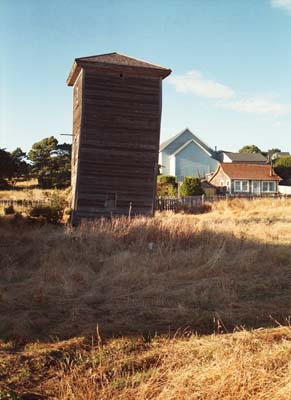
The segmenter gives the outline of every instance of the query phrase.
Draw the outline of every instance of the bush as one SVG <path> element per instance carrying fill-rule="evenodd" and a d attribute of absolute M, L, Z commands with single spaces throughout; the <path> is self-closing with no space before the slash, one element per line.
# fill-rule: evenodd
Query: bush
<path fill-rule="evenodd" d="M 176 197 L 178 193 L 178 183 L 177 185 L 175 176 L 160 175 L 159 177 L 158 175 L 157 192 L 157 196 L 160 197 Z"/>
<path fill-rule="evenodd" d="M 273 165 L 274 167 L 275 172 L 282 178 L 284 179 L 288 179 L 291 178 L 291 156 L 285 156 L 287 157 L 282 157 L 275 160 Z"/>
<path fill-rule="evenodd" d="M 42 206 L 40 207 L 33 207 L 29 212 L 29 216 L 33 218 L 37 218 L 47 221 L 45 222 L 56 223 L 60 223 L 62 219 L 63 215 L 63 209 L 59 207 Z"/>
<path fill-rule="evenodd" d="M 0 179 L 0 190 L 6 190 L 10 188 L 9 184 L 8 183 L 5 179 L 1 178 Z"/>
<path fill-rule="evenodd" d="M 41 188 L 46 189 L 54 188 L 59 189 L 65 188 L 69 186 L 71 177 L 70 170 L 58 170 L 57 168 L 51 171 L 41 171 L 38 176 L 38 182 Z"/>
<path fill-rule="evenodd" d="M 169 184 L 174 185 L 176 184 L 176 180 L 175 176 L 165 175 L 159 175 L 158 178 L 158 183 L 165 184 Z"/>
<path fill-rule="evenodd" d="M 13 205 L 11 205 L 9 206 L 4 208 L 4 215 L 10 215 L 15 214 L 15 211 Z"/>
<path fill-rule="evenodd" d="M 199 178 L 191 177 L 185 177 L 182 184 L 181 185 L 181 194 L 184 196 L 197 196 L 205 194 L 201 186 L 201 182 Z"/>

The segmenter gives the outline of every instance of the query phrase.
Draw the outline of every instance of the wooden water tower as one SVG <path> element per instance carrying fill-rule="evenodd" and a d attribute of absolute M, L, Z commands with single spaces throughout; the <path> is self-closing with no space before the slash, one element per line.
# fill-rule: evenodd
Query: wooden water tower
<path fill-rule="evenodd" d="M 73 66 L 67 80 L 67 84 L 74 87 L 73 98 L 73 133 L 72 156 L 72 223 L 76 223 L 83 218 L 116 215 L 128 215 L 130 209 L 131 215 L 153 215 L 156 191 L 156 183 L 162 104 L 162 80 L 171 73 L 169 69 L 116 53 L 106 54 L 75 59 Z"/>

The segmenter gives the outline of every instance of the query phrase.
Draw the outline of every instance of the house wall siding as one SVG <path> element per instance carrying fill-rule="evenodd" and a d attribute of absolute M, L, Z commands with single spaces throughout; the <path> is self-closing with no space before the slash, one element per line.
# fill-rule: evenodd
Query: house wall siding
<path fill-rule="evenodd" d="M 170 156 L 188 141 L 194 138 L 190 131 L 187 130 L 184 132 L 176 139 L 171 143 L 161 152 L 162 156 L 161 155 L 162 164 L 164 168 L 162 168 L 162 173 L 165 175 L 170 175 Z"/>
<path fill-rule="evenodd" d="M 229 178 L 224 172 L 221 168 L 220 168 L 216 175 L 211 179 L 210 180 L 211 184 L 212 184 L 217 187 L 220 187 L 221 185 L 221 181 L 223 181 L 223 186 L 226 186 L 227 183 L 226 183 Z"/>
<path fill-rule="evenodd" d="M 176 176 L 176 157 L 170 157 L 170 164 L 169 175 L 174 176 Z"/>
<path fill-rule="evenodd" d="M 287 186 L 279 185 L 278 188 L 279 193 L 289 195 L 291 195 L 291 186 Z"/>
<path fill-rule="evenodd" d="M 176 168 L 175 175 L 179 177 L 180 176 L 193 176 L 202 178 L 207 174 L 214 171 L 217 168 L 218 162 L 209 156 L 198 146 L 193 142 L 191 142 L 175 156 L 176 160 Z"/>
<path fill-rule="evenodd" d="M 72 147 L 71 170 L 71 176 L 72 196 L 71 200 L 72 214 L 72 220 L 74 219 L 74 215 L 78 206 L 78 183 L 77 185 L 79 174 L 78 167 L 79 163 L 80 151 L 80 138 L 82 122 L 83 98 L 82 92 L 84 75 L 84 71 L 81 71 L 74 85 L 73 92 L 73 126 Z"/>

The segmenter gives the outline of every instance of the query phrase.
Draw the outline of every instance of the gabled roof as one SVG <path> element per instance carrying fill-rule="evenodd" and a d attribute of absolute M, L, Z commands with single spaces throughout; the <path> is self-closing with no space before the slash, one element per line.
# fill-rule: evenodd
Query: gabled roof
<path fill-rule="evenodd" d="M 167 76 L 171 73 L 170 69 L 141 60 L 134 58 L 115 52 L 111 53 L 103 54 L 84 57 L 76 58 L 67 80 L 67 84 L 72 87 L 82 67 L 83 68 L 102 68 L 118 70 L 119 71 L 124 70 L 128 72 L 134 70 L 147 75 L 157 76 L 163 78 Z"/>
<path fill-rule="evenodd" d="M 200 139 L 197 135 L 190 131 L 190 129 L 186 128 L 174 136 L 170 138 L 163 142 L 160 146 L 160 152 L 162 151 L 172 143 L 178 138 L 187 132 L 191 134 L 192 136 L 192 140 L 204 150 L 211 155 L 215 152 L 204 142 Z"/>
<path fill-rule="evenodd" d="M 261 153 L 237 153 L 224 151 L 223 153 L 227 155 L 233 162 L 244 162 L 248 163 L 255 162 L 259 162 L 263 163 L 268 161 L 267 160 Z"/>
<path fill-rule="evenodd" d="M 76 58 L 76 61 L 85 61 L 97 63 L 101 63 L 121 65 L 126 65 L 135 67 L 150 68 L 168 70 L 167 68 L 157 65 L 138 59 L 125 55 L 117 53 L 118 52 L 115 52 L 111 53 L 96 55 L 85 57 Z"/>
<path fill-rule="evenodd" d="M 236 163 L 220 163 L 216 171 L 213 175 L 209 180 L 210 182 L 216 175 L 221 168 L 225 174 L 231 179 L 250 180 L 280 181 L 281 179 L 274 171 L 269 164 L 258 164 Z"/>
<path fill-rule="evenodd" d="M 191 139 L 185 143 L 181 146 L 173 153 L 169 156 L 172 157 L 178 154 L 179 153 L 191 143 L 193 143 L 195 144 L 203 150 L 211 157 L 212 155 L 210 152 L 203 147 L 197 142 L 193 139 Z"/>

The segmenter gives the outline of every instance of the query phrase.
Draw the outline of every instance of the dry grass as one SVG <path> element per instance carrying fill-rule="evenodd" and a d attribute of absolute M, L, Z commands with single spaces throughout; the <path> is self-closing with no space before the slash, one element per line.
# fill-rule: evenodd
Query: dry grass
<path fill-rule="evenodd" d="M 27 348 L 15 353 L 15 348 L 4 345 L 2 364 L 9 369 L 17 357 L 27 357 L 27 367 L 11 386 L 23 394 L 25 386 L 56 399 L 240 399 L 286 399 L 291 397 L 290 368 L 290 328 L 284 328 L 214 336 L 169 338 L 177 329 L 201 333 L 232 332 L 235 327 L 256 328 L 285 324 L 290 315 L 291 265 L 291 200 L 261 199 L 255 201 L 239 200 L 215 203 L 210 213 L 199 215 L 157 215 L 154 219 L 138 218 L 130 222 L 126 220 L 100 221 L 85 224 L 76 229 L 50 226 L 31 226 L 24 222 L 13 223 L 3 218 L 0 222 L 0 337 L 20 343 L 48 339 L 52 337 L 65 338 L 94 335 L 97 323 L 106 343 L 92 346 L 85 341 L 77 340 L 48 345 L 31 345 L 29 355 Z M 40 377 L 30 384 L 29 373 Z M 113 336 L 124 336 L 119 339 L 109 339 Z M 4 375 L 5 386 L 10 380 Z M 61 350 L 52 350 L 59 345 Z"/>
<path fill-rule="evenodd" d="M 48 189 L 44 190 L 37 187 L 37 180 L 33 180 L 27 181 L 19 181 L 14 184 L 9 190 L 0 190 L 0 200 L 15 200 L 15 201 L 19 200 L 42 201 L 46 201 L 54 199 L 58 200 L 68 200 L 70 193 L 70 188 L 66 189 Z"/>
<path fill-rule="evenodd" d="M 154 337 L 150 342 L 140 338 L 130 338 L 110 339 L 103 345 L 97 338 L 91 343 L 81 338 L 56 343 L 46 344 L 35 343 L 16 349 L 10 344 L 0 347 L 0 361 L 2 377 L 6 378 L 1 390 L 1 375 L 0 379 L 0 399 L 10 399 L 107 400 L 115 399 L 124 400 L 146 400 L 150 399 L 169 400 L 245 400 L 249 399 L 264 400 L 289 400 L 291 396 L 290 362 L 291 352 L 291 329 L 286 327 L 252 331 L 245 331 L 224 335 L 199 336 Z M 16 397 L 3 397 L 10 391 Z"/>
<path fill-rule="evenodd" d="M 282 328 L 265 331 L 249 332 L 245 331 L 231 335 L 221 336 L 178 338 L 169 340 L 163 339 L 157 339 L 148 345 L 128 340 L 110 342 L 105 346 L 92 351 L 87 363 L 62 369 L 62 376 L 59 396 L 63 399 L 77 399 L 82 397 L 88 399 L 157 399 L 164 400 L 191 399 L 195 400 L 244 399 L 252 398 L 257 400 L 290 399 L 291 395 L 290 363 L 291 351 L 291 328 Z"/>
<path fill-rule="evenodd" d="M 90 334 L 99 323 L 102 334 L 137 334 L 151 332 L 165 333 L 183 327 L 189 327 L 202 333 L 212 332 L 215 327 L 214 318 L 224 322 L 224 331 L 231 331 L 235 326 L 258 327 L 272 325 L 272 317 L 282 322 L 290 315 L 291 257 L 291 202 L 283 200 L 259 200 L 255 202 L 237 201 L 216 204 L 212 212 L 196 216 L 165 214 L 152 219 L 138 218 L 130 222 L 126 220 L 100 221 L 85 224 L 77 229 L 49 226 L 31 226 L 25 223 L 11 223 L 2 218 L 0 226 L 1 243 L 0 276 L 1 301 L 0 306 L 0 335 L 34 338 L 55 335 L 63 338 L 73 335 Z"/>

